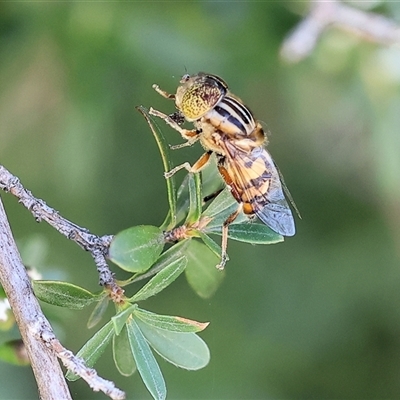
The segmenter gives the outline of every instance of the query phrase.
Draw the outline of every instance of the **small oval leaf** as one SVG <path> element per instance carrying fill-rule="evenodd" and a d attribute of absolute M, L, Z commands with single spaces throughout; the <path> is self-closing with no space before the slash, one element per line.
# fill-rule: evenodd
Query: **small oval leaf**
<path fill-rule="evenodd" d="M 202 202 L 201 179 L 199 173 L 194 174 L 190 173 L 188 174 L 189 200 L 190 200 L 189 205 L 189 209 L 185 223 L 186 225 L 190 225 L 195 222 L 199 220 L 202 210 Z"/>
<path fill-rule="evenodd" d="M 149 270 L 142 274 L 135 274 L 130 278 L 124 281 L 117 281 L 118 284 L 123 287 L 132 283 L 137 282 L 141 280 L 146 279 L 155 275 L 183 255 L 184 255 L 184 251 L 189 240 L 182 240 L 165 251 L 161 255 Z"/>
<path fill-rule="evenodd" d="M 210 353 L 208 347 L 202 339 L 194 333 L 188 333 L 174 332 L 156 328 L 147 324 L 140 320 L 136 320 L 143 334 L 154 350 L 161 356 L 169 362 L 176 366 L 189 370 L 197 370 L 206 366 L 210 359 Z"/>
<path fill-rule="evenodd" d="M 112 321 L 110 321 L 93 335 L 91 339 L 89 339 L 77 354 L 77 356 L 83 359 L 88 367 L 93 367 L 93 366 L 103 353 L 106 347 L 114 334 L 114 330 L 113 326 Z M 81 378 L 69 370 L 66 375 L 66 378 L 71 381 L 74 381 Z"/>
<path fill-rule="evenodd" d="M 220 260 L 207 246 L 195 240 L 190 240 L 185 253 L 188 260 L 188 263 L 185 270 L 186 277 L 190 285 L 199 296 L 204 298 L 208 298 L 212 296 L 222 282 L 226 272 L 217 269 L 216 266 Z"/>
<path fill-rule="evenodd" d="M 96 305 L 91 314 L 88 320 L 87 325 L 88 329 L 90 329 L 97 325 L 101 320 L 106 311 L 109 304 L 110 300 L 109 296 L 105 295 Z"/>
<path fill-rule="evenodd" d="M 133 227 L 120 232 L 112 240 L 109 250 L 109 259 L 123 269 L 130 272 L 143 272 L 150 268 L 153 263 L 157 260 L 164 246 L 164 239 L 162 231 L 158 228 L 154 226 L 146 226 L 142 225 Z"/>
<path fill-rule="evenodd" d="M 165 382 L 160 369 L 156 360 L 147 342 L 135 320 L 131 319 L 126 325 L 127 329 L 128 337 L 131 348 L 136 364 L 138 370 L 144 383 L 154 399 L 163 400 L 166 398 L 166 389 Z"/>
<path fill-rule="evenodd" d="M 79 310 L 96 301 L 100 295 L 91 293 L 85 289 L 67 282 L 53 281 L 42 281 L 34 280 L 32 283 L 35 295 L 41 300 L 50 304 L 62 307 Z"/>
<path fill-rule="evenodd" d="M 238 204 L 232 195 L 229 189 L 225 188 L 215 199 L 204 212 L 203 215 L 212 219 L 208 224 L 206 231 L 210 232 L 214 229 L 220 230 L 223 224 L 230 215 L 238 209 Z M 241 211 L 236 218 L 234 223 L 238 223 L 244 221 L 248 221 L 248 217 Z"/>
<path fill-rule="evenodd" d="M 228 187 L 226 187 L 211 203 L 203 214 L 204 215 L 210 217 L 214 217 L 219 214 L 226 211 L 226 210 L 231 208 L 236 202 L 233 197 Z"/>
<path fill-rule="evenodd" d="M 160 315 L 138 308 L 137 308 L 134 313 L 135 316 L 148 325 L 153 326 L 160 329 L 177 332 L 185 333 L 192 332 L 198 332 L 204 330 L 210 323 L 202 323 L 192 320 L 180 317 L 174 316 Z"/>
<path fill-rule="evenodd" d="M 209 236 L 204 233 L 200 231 L 197 232 L 203 242 L 217 257 L 221 258 L 222 248 L 212 239 Z"/>
<path fill-rule="evenodd" d="M 135 309 L 138 307 L 135 303 L 134 305 L 128 306 L 128 307 L 111 318 L 112 323 L 113 321 L 114 328 L 116 335 L 119 335 L 121 331 L 125 325 L 127 320 Z"/>
<path fill-rule="evenodd" d="M 166 267 L 157 274 L 144 286 L 129 300 L 135 302 L 144 300 L 150 297 L 155 295 L 171 284 L 183 271 L 187 264 L 187 260 L 185 256 L 181 256 Z"/>
<path fill-rule="evenodd" d="M 176 220 L 176 224 L 177 224 L 185 218 L 187 214 L 189 207 L 190 202 L 189 197 L 189 174 L 187 174 L 183 180 L 177 192 L 177 209 L 176 213 L 177 217 Z"/>
<path fill-rule="evenodd" d="M 285 239 L 280 235 L 272 230 L 267 225 L 255 223 L 247 222 L 249 223 L 241 223 L 233 224 L 229 225 L 228 232 L 228 237 L 235 240 L 247 243 L 256 244 L 273 244 L 281 242 Z M 221 235 L 221 229 L 210 229 L 206 227 L 205 231 L 211 233 L 217 234 Z"/>
<path fill-rule="evenodd" d="M 126 376 L 131 376 L 136 370 L 136 366 L 130 346 L 126 327 L 124 327 L 118 336 L 116 335 L 113 336 L 113 356 L 114 362 L 117 368 L 121 375 Z"/>

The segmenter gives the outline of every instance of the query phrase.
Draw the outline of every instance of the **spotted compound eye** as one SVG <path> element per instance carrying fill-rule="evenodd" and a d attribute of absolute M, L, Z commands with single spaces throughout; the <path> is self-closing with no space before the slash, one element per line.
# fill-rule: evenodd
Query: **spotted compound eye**
<path fill-rule="evenodd" d="M 182 98 L 182 102 L 180 107 L 183 114 L 190 120 L 195 120 L 200 118 L 214 107 L 223 96 L 224 94 L 220 87 L 212 82 L 199 81 L 195 83 L 186 90 Z"/>

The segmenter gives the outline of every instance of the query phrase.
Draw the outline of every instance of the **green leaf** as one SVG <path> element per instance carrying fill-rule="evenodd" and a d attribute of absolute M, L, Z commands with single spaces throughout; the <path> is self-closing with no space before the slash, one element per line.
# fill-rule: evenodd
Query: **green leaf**
<path fill-rule="evenodd" d="M 157 362 L 143 334 L 135 320 L 131 319 L 127 324 L 127 329 L 128 337 L 131 348 L 137 367 L 142 379 L 153 398 L 162 400 L 166 398 L 166 389 L 165 382 Z"/>
<path fill-rule="evenodd" d="M 154 350 L 161 356 L 174 365 L 189 370 L 197 370 L 206 366 L 210 359 L 210 353 L 208 347 L 202 339 L 194 333 L 185 333 L 168 331 L 163 329 L 159 329 L 149 325 L 139 319 L 137 322 L 143 334 Z"/>
<path fill-rule="evenodd" d="M 125 309 L 117 314 L 111 318 L 112 323 L 113 321 L 114 328 L 116 335 L 119 335 L 121 331 L 125 325 L 127 320 L 133 312 L 137 307 L 136 303 L 133 305 L 129 306 Z"/>
<path fill-rule="evenodd" d="M 211 203 L 205 211 L 203 215 L 210 217 L 214 217 L 223 212 L 226 212 L 227 209 L 233 209 L 228 214 L 233 212 L 235 209 L 233 206 L 237 203 L 233 197 L 230 190 L 226 187 Z"/>
<path fill-rule="evenodd" d="M 118 233 L 114 238 L 111 243 L 109 251 L 109 259 L 123 269 L 130 272 L 142 272 L 148 270 L 151 266 L 158 258 L 164 246 L 164 240 L 162 231 L 158 228 L 153 226 L 147 226 L 143 225 L 130 228 Z"/>
<path fill-rule="evenodd" d="M 89 339 L 86 343 L 77 354 L 77 356 L 83 359 L 88 367 L 93 367 L 97 360 L 98 360 L 105 350 L 115 332 L 114 331 L 113 325 L 112 321 L 110 321 L 105 325 Z M 80 378 L 71 371 L 67 371 L 66 378 L 71 381 L 74 381 Z"/>
<path fill-rule="evenodd" d="M 177 224 L 184 219 L 188 212 L 190 202 L 189 195 L 189 178 L 190 174 L 187 174 L 183 180 L 182 183 L 179 188 L 177 194 L 177 199 L 176 224 Z"/>
<path fill-rule="evenodd" d="M 149 270 L 142 274 L 136 274 L 124 281 L 116 281 L 121 286 L 125 286 L 134 282 L 149 278 L 149 277 L 153 276 L 179 258 L 184 255 L 184 251 L 188 243 L 188 240 L 183 240 L 175 244 L 164 252 L 153 265 Z"/>
<path fill-rule="evenodd" d="M 203 215 L 212 218 L 209 224 L 208 223 L 207 228 L 210 232 L 211 229 L 216 227 L 220 228 L 228 217 L 237 210 L 238 204 L 232 195 L 229 189 L 225 188 L 215 199 L 204 212 Z M 237 218 L 236 217 L 235 223 L 237 223 L 249 219 L 241 212 Z"/>
<path fill-rule="evenodd" d="M 175 316 L 160 315 L 138 308 L 134 312 L 134 316 L 136 317 L 148 325 L 161 329 L 176 332 L 186 333 L 191 332 L 195 333 L 204 330 L 210 323 L 202 323 L 184 318 Z"/>
<path fill-rule="evenodd" d="M 198 231 L 198 234 L 201 239 L 206 246 L 218 257 L 221 258 L 222 249 L 221 248 L 216 242 L 207 235 L 204 233 L 200 231 Z"/>
<path fill-rule="evenodd" d="M 168 286 L 182 273 L 185 268 L 187 264 L 187 260 L 185 256 L 181 256 L 159 272 L 128 301 L 135 302 L 144 300 L 150 297 L 155 295 L 164 289 Z"/>
<path fill-rule="evenodd" d="M 110 301 L 110 299 L 108 295 L 104 295 L 104 297 L 97 303 L 90 316 L 87 323 L 87 327 L 90 329 L 97 325 L 101 320 L 106 311 Z"/>
<path fill-rule="evenodd" d="M 0 345 L 0 360 L 14 365 L 21 366 L 26 366 L 30 364 L 28 356 L 24 347 L 24 342 L 20 339 L 16 339 L 18 340 L 13 340 L 5 342 Z"/>
<path fill-rule="evenodd" d="M 235 240 L 248 243 L 257 244 L 273 244 L 281 242 L 285 239 L 282 236 L 270 229 L 267 225 L 248 222 L 249 223 L 243 223 L 233 224 L 229 225 L 228 232 L 228 237 Z M 221 229 L 210 229 L 206 227 L 205 231 L 210 233 L 221 234 Z"/>
<path fill-rule="evenodd" d="M 112 345 L 114 362 L 117 368 L 121 375 L 126 376 L 131 376 L 136 370 L 136 366 L 131 349 L 128 337 L 126 326 L 124 327 L 118 336 L 114 334 Z"/>
<path fill-rule="evenodd" d="M 40 300 L 53 305 L 79 310 L 87 306 L 97 300 L 100 295 L 91 293 L 85 289 L 67 282 L 55 281 L 43 281 L 33 280 L 32 284 L 35 294 Z"/>
<path fill-rule="evenodd" d="M 201 170 L 202 184 L 202 191 L 205 196 L 209 196 L 210 194 L 214 193 L 219 189 L 226 187 L 226 185 L 218 170 L 216 157 L 214 153 L 210 158 L 209 162 L 204 169 Z"/>
<path fill-rule="evenodd" d="M 220 260 L 214 253 L 209 250 L 207 246 L 195 240 L 190 240 L 185 253 L 188 260 L 188 263 L 185 272 L 188 281 L 190 285 L 199 296 L 203 298 L 208 298 L 213 295 L 221 283 L 225 275 L 224 271 L 220 271 L 216 267 Z"/>
<path fill-rule="evenodd" d="M 201 178 L 199 173 L 194 174 L 189 172 L 188 176 L 189 176 L 188 180 L 189 196 L 190 201 L 188 214 L 185 223 L 186 225 L 190 225 L 195 222 L 199 220 L 202 210 L 202 199 L 201 182 Z"/>
<path fill-rule="evenodd" d="M 265 224 L 254 223 L 250 222 L 248 218 L 244 213 L 240 213 L 233 223 L 229 225 L 228 233 L 228 237 L 234 240 L 255 244 L 273 244 L 283 241 L 283 237 L 273 231 Z M 212 218 L 212 219 L 202 232 L 214 234 L 221 234 L 223 222 L 237 209 L 238 205 L 228 188 L 220 193 L 203 214 L 203 215 Z M 205 238 L 200 235 L 206 244 L 210 244 Z M 213 246 L 209 246 L 213 251 L 217 250 L 211 247 Z"/>
<path fill-rule="evenodd" d="M 160 129 L 153 118 L 149 114 L 148 110 L 142 106 L 138 106 L 137 109 L 145 118 L 153 134 L 159 149 L 161 156 L 163 164 L 164 170 L 166 172 L 170 171 L 173 167 L 169 155 L 169 147 Z M 162 228 L 166 230 L 171 229 L 175 226 L 176 222 L 176 205 L 177 201 L 176 196 L 176 185 L 174 176 L 167 179 L 166 178 L 168 200 L 170 209 L 169 214 L 169 218 L 163 223 Z"/>

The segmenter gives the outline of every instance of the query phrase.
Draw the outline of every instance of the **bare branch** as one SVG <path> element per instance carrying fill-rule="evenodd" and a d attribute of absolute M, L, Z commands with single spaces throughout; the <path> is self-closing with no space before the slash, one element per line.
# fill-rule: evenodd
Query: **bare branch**
<path fill-rule="evenodd" d="M 84 379 L 94 391 L 102 391 L 113 400 L 120 400 L 125 398 L 125 393 L 115 387 L 114 383 L 98 376 L 95 370 L 87 367 L 82 359 L 78 358 L 70 351 L 64 348 L 55 336 L 49 323 L 43 314 L 34 293 L 26 270 L 23 264 L 12 234 L 2 203 L 0 198 L 0 282 L 4 289 L 18 325 L 38 386 L 41 400 L 71 400 L 69 390 L 56 357 L 61 359 L 65 367 Z M 36 199 L 20 185 L 19 181 L 0 165 L 0 187 L 14 193 L 26 207 L 30 208 L 35 217 L 51 221 L 51 225 L 55 224 L 57 230 L 67 236 L 69 224 L 74 227 L 74 237 L 76 242 L 91 252 L 99 266 L 105 256 L 99 250 L 100 246 L 91 244 L 96 242 L 96 237 L 84 230 L 84 240 L 79 234 L 83 229 L 65 220 L 43 202 Z M 109 237 L 97 238 L 107 243 Z M 108 269 L 107 265 L 102 267 Z"/>
<path fill-rule="evenodd" d="M 118 302 L 124 292 L 115 282 L 114 275 L 109 268 L 106 259 L 109 246 L 112 239 L 112 235 L 98 236 L 90 233 L 88 229 L 81 227 L 59 215 L 57 211 L 47 205 L 43 200 L 35 198 L 29 190 L 25 189 L 18 178 L 10 173 L 7 169 L 0 165 L 0 188 L 16 196 L 19 200 L 33 215 L 38 222 L 43 220 L 53 227 L 60 233 L 69 239 L 72 240 L 85 250 L 90 252 L 96 264 L 99 275 L 99 283 L 110 291 L 110 294 L 114 301 Z"/>
<path fill-rule="evenodd" d="M 385 45 L 400 45 L 400 26 L 393 21 L 381 15 L 375 13 L 363 11 L 343 4 L 337 0 L 311 2 L 311 10 L 308 16 L 304 18 L 289 36 L 285 40 L 281 48 L 281 57 L 286 61 L 294 63 L 300 61 L 311 54 L 320 36 L 326 28 L 331 26 L 354 33 L 366 40 Z"/>
<path fill-rule="evenodd" d="M 40 398 L 48 400 L 57 399 L 64 400 L 70 400 L 71 397 L 61 369 L 56 356 L 46 345 L 43 341 L 37 339 L 31 329 L 39 318 L 42 320 L 43 326 L 50 330 L 52 330 L 48 322 L 43 315 L 37 300 L 33 292 L 30 281 L 13 238 L 1 200 L 0 201 L 0 282 L 4 289 L 12 309 L 30 360 L 39 390 Z"/>
<path fill-rule="evenodd" d="M 93 369 L 87 367 L 82 359 L 76 356 L 70 351 L 63 347 L 52 331 L 48 329 L 48 325 L 38 318 L 33 330 L 33 333 L 51 348 L 60 359 L 66 368 L 70 370 L 75 374 L 79 376 L 86 381 L 93 390 L 94 391 L 102 391 L 112 399 L 115 400 L 121 400 L 125 399 L 125 393 L 114 386 L 116 385 L 111 381 L 106 380 L 98 376 L 97 372 Z"/>

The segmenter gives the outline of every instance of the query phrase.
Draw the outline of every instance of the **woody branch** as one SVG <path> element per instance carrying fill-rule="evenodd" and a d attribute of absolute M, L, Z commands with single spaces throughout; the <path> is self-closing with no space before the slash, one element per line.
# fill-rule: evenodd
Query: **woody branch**
<path fill-rule="evenodd" d="M 14 240 L 2 203 L 0 198 L 0 282 L 5 291 L 20 331 L 35 377 L 41 399 L 48 400 L 56 399 L 63 400 L 71 400 L 71 396 L 61 370 L 57 357 L 61 360 L 66 367 L 84 379 L 94 391 L 102 391 L 111 398 L 116 400 L 125 399 L 125 393 L 115 387 L 114 383 L 103 379 L 97 375 L 96 371 L 86 366 L 83 361 L 68 350 L 64 348 L 55 336 L 49 323 L 45 317 L 33 292 L 30 281 Z"/>
<path fill-rule="evenodd" d="M 338 0 L 331 0 L 329 1 L 312 1 L 310 12 L 295 28 L 284 41 L 281 48 L 281 56 L 285 61 L 293 63 L 298 62 L 310 55 L 314 49 L 321 35 L 327 28 L 332 27 L 338 28 L 355 34 L 366 40 L 388 46 L 393 45 L 400 46 L 400 26 L 395 21 L 378 14 L 357 9 L 353 7 L 343 4 Z"/>
<path fill-rule="evenodd" d="M 115 283 L 114 275 L 109 268 L 106 259 L 109 246 L 112 239 L 111 235 L 102 236 L 100 237 L 91 233 L 85 228 L 79 226 L 63 217 L 55 210 L 47 205 L 43 200 L 35 198 L 30 191 L 24 188 L 19 179 L 10 173 L 7 169 L 0 165 L 0 189 L 10 193 L 17 197 L 22 204 L 30 211 L 38 222 L 45 221 L 63 235 L 76 243 L 85 250 L 90 252 L 95 262 L 99 276 L 99 284 L 109 290 L 111 298 L 116 302 L 119 301 L 124 291 Z"/>

